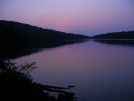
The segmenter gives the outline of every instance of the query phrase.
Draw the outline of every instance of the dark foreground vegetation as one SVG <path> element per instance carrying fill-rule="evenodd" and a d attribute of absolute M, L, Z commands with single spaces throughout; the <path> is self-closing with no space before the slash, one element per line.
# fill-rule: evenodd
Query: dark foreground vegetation
<path fill-rule="evenodd" d="M 66 33 L 58 31 L 47 29 L 39 28 L 41 27 L 32 26 L 28 24 L 18 23 L 20 22 L 7 21 L 1 20 L 0 23 L 0 47 L 4 49 L 12 49 L 16 48 L 16 49 L 25 47 L 29 46 L 33 47 L 32 46 L 36 48 L 37 47 L 49 47 L 55 45 L 64 44 L 68 43 L 69 40 L 74 40 L 87 39 L 90 37 L 88 36 L 78 34 Z"/>
<path fill-rule="evenodd" d="M 16 66 L 15 63 L 8 61 L 4 61 L 0 60 L 0 97 L 5 101 L 9 101 L 7 100 L 14 101 L 73 101 L 73 99 L 74 93 L 64 92 L 65 94 L 62 93 L 58 94 L 58 97 L 50 96 L 48 92 L 45 92 L 45 90 L 49 90 L 48 87 L 49 86 L 44 86 L 35 82 L 33 82 L 31 77 L 29 73 L 34 69 L 38 67 L 33 66 L 35 65 L 35 62 L 31 63 L 25 63 L 22 65 Z M 60 87 L 56 87 L 61 89 L 63 89 Z M 50 90 L 52 90 L 51 88 Z"/>
<path fill-rule="evenodd" d="M 92 38 L 95 39 L 134 39 L 134 31 L 125 31 L 127 32 L 123 31 L 121 32 L 114 32 L 105 34 L 101 34 L 93 36 Z"/>

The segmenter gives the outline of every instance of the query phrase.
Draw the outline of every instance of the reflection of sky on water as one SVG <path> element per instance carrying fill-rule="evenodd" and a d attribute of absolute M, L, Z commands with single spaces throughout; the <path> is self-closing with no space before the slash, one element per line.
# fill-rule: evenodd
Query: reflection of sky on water
<path fill-rule="evenodd" d="M 68 46 L 69 45 L 50 50 L 42 51 L 42 52 L 28 56 L 13 60 L 19 63 L 25 62 L 26 61 L 33 62 L 33 61 L 37 62 L 36 66 L 40 67 L 34 71 L 33 71 L 32 75 L 34 79 L 34 81 L 45 84 L 58 86 L 62 86 L 75 85 L 76 87 L 72 89 L 74 90 L 79 99 L 86 98 L 83 100 L 88 101 L 120 101 L 128 101 L 132 98 L 132 94 L 134 94 L 134 61 L 133 63 L 134 57 L 134 48 L 132 47 L 119 46 L 113 45 L 101 44 L 90 41 L 82 44 L 76 44 Z"/>

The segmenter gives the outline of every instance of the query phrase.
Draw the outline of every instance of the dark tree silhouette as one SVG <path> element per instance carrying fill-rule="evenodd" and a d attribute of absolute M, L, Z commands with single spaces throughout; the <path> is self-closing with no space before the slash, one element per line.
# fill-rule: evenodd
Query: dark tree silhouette
<path fill-rule="evenodd" d="M 92 38 L 97 39 L 134 39 L 134 31 L 125 31 L 127 32 L 123 31 L 121 32 L 114 32 L 105 34 L 101 34 L 93 36 Z"/>
<path fill-rule="evenodd" d="M 32 81 L 32 77 L 31 77 L 30 73 L 33 69 L 38 68 L 34 66 L 35 64 L 35 62 L 29 63 L 25 63 L 21 65 L 18 66 L 14 63 L 13 62 L 0 60 L 0 96 L 2 100 L 8 101 L 10 99 L 12 101 L 73 101 L 73 99 L 74 93 L 60 94 L 59 95 L 57 99 L 53 96 L 50 96 L 49 93 L 45 93 L 44 90 L 44 85 L 40 84 L 37 83 Z"/>
<path fill-rule="evenodd" d="M 56 31 L 48 29 L 44 29 L 39 27 L 33 26 L 27 24 L 23 24 L 18 22 L 8 21 L 1 20 L 0 23 L 0 46 L 1 48 L 10 49 L 16 49 L 21 48 L 28 45 L 33 46 L 39 46 L 41 45 L 45 47 L 52 46 L 54 44 L 61 44 L 61 45 L 65 43 L 70 43 L 69 39 L 70 40 L 76 40 L 85 39 L 89 39 L 89 37 L 87 36 L 76 34 L 60 32 L 61 31 Z"/>

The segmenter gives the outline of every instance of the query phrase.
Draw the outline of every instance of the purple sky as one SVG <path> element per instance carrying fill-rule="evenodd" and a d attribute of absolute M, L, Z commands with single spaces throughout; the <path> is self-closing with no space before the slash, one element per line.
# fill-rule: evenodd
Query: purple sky
<path fill-rule="evenodd" d="M 88 35 L 90 36 L 103 33 L 121 31 L 125 31 L 134 30 L 134 0 L 0 0 L 0 20 L 10 20 L 25 23 L 44 28 L 57 30 L 71 33 Z"/>

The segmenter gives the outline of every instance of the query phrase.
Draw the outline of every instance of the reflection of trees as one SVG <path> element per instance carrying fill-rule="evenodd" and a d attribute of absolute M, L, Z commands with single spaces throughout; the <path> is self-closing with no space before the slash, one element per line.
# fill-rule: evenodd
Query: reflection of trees
<path fill-rule="evenodd" d="M 38 50 L 32 50 L 20 52 L 19 48 L 20 49 L 29 49 L 46 48 L 51 48 L 60 46 L 68 44 L 72 44 L 77 43 L 84 42 L 84 40 L 80 41 L 70 41 L 72 40 L 87 39 L 90 37 L 86 36 L 77 34 L 68 33 L 65 33 L 57 31 L 45 29 L 33 26 L 27 24 L 17 23 L 19 22 L 5 21 L 0 21 L 0 58 L 15 58 L 21 56 L 30 54 L 36 52 L 38 52 Z"/>
<path fill-rule="evenodd" d="M 107 44 L 116 45 L 129 46 L 133 46 L 134 48 L 134 40 L 114 40 L 116 39 L 112 40 L 106 39 L 105 40 L 101 39 L 103 40 L 99 39 L 101 40 L 97 39 L 95 41 L 95 39 L 92 41 L 97 42 L 104 44 Z"/>
<path fill-rule="evenodd" d="M 65 45 L 69 45 L 82 43 L 88 41 L 86 40 L 77 40 L 73 41 L 65 41 L 53 43 L 51 43 L 49 47 L 48 43 L 47 45 L 43 44 L 32 46 L 34 45 L 28 45 L 19 49 L 0 49 L 0 58 L 5 59 L 13 59 L 24 56 L 29 55 L 34 53 L 38 53 L 38 52 L 46 50 L 51 49 Z"/>

